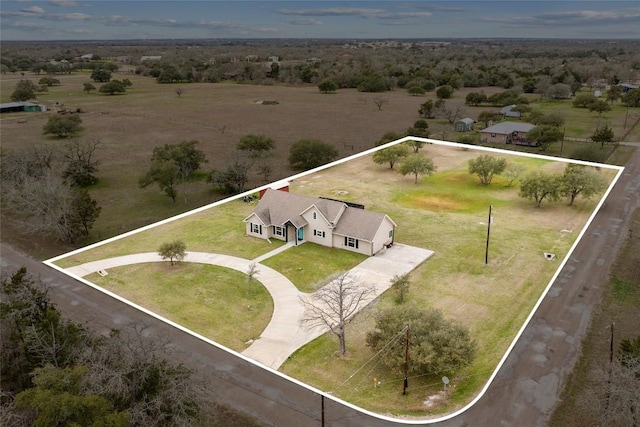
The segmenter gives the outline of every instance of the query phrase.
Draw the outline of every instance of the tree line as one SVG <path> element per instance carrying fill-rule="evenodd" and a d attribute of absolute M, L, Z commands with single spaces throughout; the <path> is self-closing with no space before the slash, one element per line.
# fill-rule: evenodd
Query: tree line
<path fill-rule="evenodd" d="M 41 281 L 22 268 L 12 273 L 3 275 L 1 285 L 0 322 L 2 326 L 2 363 L 3 389 L 0 410 L 3 425 L 12 426 L 34 425 L 39 426 L 142 426 L 155 425 L 178 426 L 193 425 L 201 415 L 202 400 L 197 391 L 198 381 L 190 370 L 183 366 L 170 363 L 165 357 L 171 349 L 160 339 L 147 338 L 144 325 L 130 325 L 122 330 L 111 330 L 107 336 L 95 334 L 84 326 L 66 319 L 49 299 L 47 288 Z"/>

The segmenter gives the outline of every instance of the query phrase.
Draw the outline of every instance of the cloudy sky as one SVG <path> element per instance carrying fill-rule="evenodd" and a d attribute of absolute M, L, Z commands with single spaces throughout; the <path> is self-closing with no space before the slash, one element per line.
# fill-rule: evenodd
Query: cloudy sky
<path fill-rule="evenodd" d="M 145 0 L 113 1 L 56 0 L 44 1 L 18 0 L 0 0 L 0 37 L 4 40 L 89 40 L 211 38 L 462 38 L 473 37 L 488 38 L 507 37 L 530 38 L 627 38 L 640 39 L 640 3 L 636 0 L 610 1 L 544 1 L 540 0 L 470 1 L 281 1 Z"/>

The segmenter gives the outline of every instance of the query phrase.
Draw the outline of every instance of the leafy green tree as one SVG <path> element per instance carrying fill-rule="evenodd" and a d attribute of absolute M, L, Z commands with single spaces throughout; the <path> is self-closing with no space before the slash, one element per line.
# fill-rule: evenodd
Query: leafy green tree
<path fill-rule="evenodd" d="M 330 93 L 334 92 L 338 90 L 338 84 L 332 80 L 327 79 L 322 81 L 318 85 L 319 90 L 323 93 Z"/>
<path fill-rule="evenodd" d="M 31 409 L 36 413 L 33 426 L 68 426 L 73 425 L 95 427 L 103 426 L 120 427 L 130 426 L 129 415 L 124 411 L 115 411 L 112 402 L 102 396 L 94 395 L 82 395 L 83 378 L 88 368 L 84 366 L 61 368 L 51 365 L 47 365 L 34 371 L 34 387 L 19 393 L 16 397 L 16 407 L 24 409 Z"/>
<path fill-rule="evenodd" d="M 27 388 L 33 385 L 31 373 L 34 369 L 49 364 L 61 367 L 71 366 L 78 358 L 87 341 L 84 335 L 84 328 L 63 318 L 53 304 L 50 303 L 47 289 L 41 280 L 32 275 L 24 267 L 2 278 L 0 310 L 0 317 L 3 321 L 3 334 L 2 369 L 3 379 L 10 379 L 22 388 Z"/>
<path fill-rule="evenodd" d="M 605 188 L 605 183 L 602 177 L 586 166 L 572 164 L 568 164 L 560 180 L 559 191 L 559 196 L 565 196 L 569 198 L 569 205 L 573 205 L 576 197 L 580 195 L 587 199 L 600 192 Z"/>
<path fill-rule="evenodd" d="M 485 92 L 470 92 L 466 97 L 464 102 L 468 105 L 478 106 L 480 104 L 484 103 L 488 101 L 487 95 L 483 93 Z"/>
<path fill-rule="evenodd" d="M 636 88 L 631 90 L 630 90 L 625 94 L 622 97 L 623 103 L 629 107 L 639 107 L 640 105 L 640 88 Z"/>
<path fill-rule="evenodd" d="M 414 181 L 417 185 L 419 175 L 425 175 L 429 176 L 435 172 L 437 168 L 434 164 L 432 160 L 423 156 L 419 154 L 414 154 L 409 156 L 405 157 L 400 166 L 400 170 L 399 171 L 402 175 L 413 174 L 415 178 Z"/>
<path fill-rule="evenodd" d="M 445 319 L 441 312 L 433 309 L 423 309 L 410 305 L 404 305 L 382 311 L 377 316 L 375 329 L 367 333 L 366 340 L 368 346 L 374 351 L 378 352 L 384 348 L 385 352 L 380 352 L 381 362 L 395 373 L 402 374 L 405 366 L 406 334 L 402 332 L 409 328 L 408 358 L 410 362 L 408 366 L 408 375 L 414 376 L 437 373 L 452 373 L 470 364 L 473 360 L 477 351 L 477 345 L 471 338 L 467 329 L 449 320 Z"/>
<path fill-rule="evenodd" d="M 572 102 L 573 106 L 579 108 L 586 108 L 597 100 L 596 96 L 594 94 L 590 93 L 581 93 L 577 94 Z"/>
<path fill-rule="evenodd" d="M 52 134 L 62 138 L 70 137 L 80 132 L 82 128 L 81 126 L 82 120 L 80 116 L 76 114 L 72 114 L 68 115 L 51 115 L 46 123 L 43 127 L 43 135 Z"/>
<path fill-rule="evenodd" d="M 563 137 L 563 132 L 556 127 L 545 125 L 537 126 L 527 133 L 527 138 L 530 140 L 536 142 L 542 151 L 546 151 L 553 143 L 560 141 Z"/>
<path fill-rule="evenodd" d="M 498 121 L 502 118 L 501 117 L 500 113 L 496 111 L 485 110 L 479 113 L 477 121 L 485 124 L 485 128 L 489 126 L 489 122 L 494 122 Z"/>
<path fill-rule="evenodd" d="M 445 86 L 440 86 L 436 91 L 436 96 L 440 99 L 450 99 L 454 92 L 454 88 L 452 86 L 448 85 L 443 85 Z"/>
<path fill-rule="evenodd" d="M 186 80 L 184 75 L 180 70 L 173 66 L 167 65 L 162 68 L 157 78 L 157 82 L 165 84 L 168 83 L 175 83 L 180 82 Z"/>
<path fill-rule="evenodd" d="M 187 254 L 186 253 L 186 247 L 185 243 L 181 240 L 175 240 L 175 241 L 163 243 L 158 250 L 158 254 L 164 259 L 169 259 L 172 266 L 174 264 L 174 260 L 178 262 L 183 260 Z"/>
<path fill-rule="evenodd" d="M 582 88 L 582 83 L 579 81 L 575 81 L 571 83 L 570 84 L 571 95 L 576 97 L 576 93 Z"/>
<path fill-rule="evenodd" d="M 605 124 L 605 125 L 597 127 L 591 137 L 592 142 L 601 143 L 601 148 L 603 148 L 605 143 L 608 143 L 613 141 L 615 137 L 612 128 Z"/>
<path fill-rule="evenodd" d="M 420 105 L 418 112 L 421 117 L 429 119 L 434 117 L 435 108 L 434 103 L 432 100 L 428 100 L 426 101 Z"/>
<path fill-rule="evenodd" d="M 552 112 L 545 114 L 538 110 L 535 110 L 530 113 L 529 117 L 529 121 L 537 126 L 549 126 L 559 128 L 563 126 L 565 122 L 565 118 L 563 112 Z"/>
<path fill-rule="evenodd" d="M 631 362 L 634 361 L 637 365 L 640 360 L 640 335 L 634 339 L 626 338 L 621 340 L 619 346 L 619 355 L 620 361 L 623 366 L 631 367 Z M 638 375 L 638 379 L 640 379 L 640 375 Z M 636 365 L 636 369 L 638 368 Z"/>
<path fill-rule="evenodd" d="M 264 135 L 260 135 L 248 134 L 240 139 L 236 147 L 239 151 L 247 152 L 250 159 L 263 159 L 270 156 L 275 147 L 275 141 L 271 138 Z"/>
<path fill-rule="evenodd" d="M 375 142 L 374 146 L 377 147 L 399 139 L 400 139 L 400 136 L 394 132 L 386 132 L 380 139 Z"/>
<path fill-rule="evenodd" d="M 88 191 L 84 189 L 79 189 L 75 191 L 75 196 L 72 203 L 73 211 L 73 222 L 81 226 L 84 231 L 84 236 L 88 236 L 91 229 L 101 213 L 101 209 L 96 200 L 92 199 Z"/>
<path fill-rule="evenodd" d="M 149 171 L 139 180 L 139 187 L 144 188 L 153 183 L 157 183 L 159 186 L 175 203 L 177 195 L 177 186 L 181 184 L 185 184 L 194 179 L 195 173 L 200 167 L 201 163 L 207 162 L 205 154 L 194 146 L 198 144 L 197 140 L 186 141 L 186 140 L 177 145 L 167 144 L 163 146 L 154 148 Z M 186 204 L 186 192 L 184 192 L 184 199 Z"/>
<path fill-rule="evenodd" d="M 374 153 L 373 158 L 374 163 L 379 164 L 384 164 L 388 163 L 391 170 L 396 162 L 405 157 L 409 154 L 408 147 L 404 144 L 395 144 L 395 145 L 379 150 Z"/>
<path fill-rule="evenodd" d="M 557 100 L 562 99 L 566 99 L 570 97 L 571 93 L 571 89 L 569 85 L 562 83 L 557 83 L 550 86 L 546 89 L 545 95 L 551 99 Z"/>
<path fill-rule="evenodd" d="M 396 293 L 396 302 L 400 303 L 404 303 L 406 298 L 406 294 L 410 291 L 409 290 L 411 283 L 409 276 L 409 274 L 405 274 L 400 276 L 395 275 L 391 281 L 392 284 L 391 287 Z"/>
<path fill-rule="evenodd" d="M 606 101 L 599 99 L 592 103 L 587 106 L 588 110 L 591 112 L 597 112 L 600 117 L 604 112 L 611 111 L 611 107 Z"/>
<path fill-rule="evenodd" d="M 499 175 L 505 170 L 507 163 L 506 158 L 498 158 L 488 155 L 482 155 L 470 160 L 468 167 L 469 173 L 477 175 L 482 185 L 489 185 L 491 182 L 494 175 Z"/>
<path fill-rule="evenodd" d="M 111 71 L 105 68 L 98 68 L 94 69 L 90 76 L 90 77 L 93 81 L 101 83 L 108 82 L 111 78 Z"/>
<path fill-rule="evenodd" d="M 507 179 L 509 188 L 511 187 L 515 181 L 519 179 L 522 175 L 526 169 L 525 165 L 521 163 L 513 162 L 508 162 L 502 175 Z"/>
<path fill-rule="evenodd" d="M 83 91 L 89 93 L 92 91 L 96 90 L 96 88 L 92 83 L 88 83 L 88 82 L 83 84 Z"/>
<path fill-rule="evenodd" d="M 389 82 L 381 75 L 376 73 L 365 75 L 357 88 L 361 92 L 370 92 L 374 93 L 387 91 L 391 89 Z"/>
<path fill-rule="evenodd" d="M 607 90 L 606 100 L 613 104 L 616 101 L 622 96 L 622 90 L 620 86 L 616 85 L 611 85 L 608 91 Z"/>
<path fill-rule="evenodd" d="M 60 85 L 60 80 L 52 77 L 43 77 L 39 80 L 39 84 L 42 85 L 50 87 L 56 85 Z"/>
<path fill-rule="evenodd" d="M 578 160 L 588 161 L 592 162 L 601 163 L 605 161 L 608 153 L 600 148 L 600 149 L 592 144 L 585 144 L 571 151 L 570 158 Z"/>
<path fill-rule="evenodd" d="M 426 120 L 420 119 L 415 122 L 413 126 L 407 129 L 405 133 L 406 136 L 412 136 L 426 138 L 430 136 L 429 126 Z M 417 153 L 427 142 L 416 140 L 417 139 L 412 139 L 405 142 L 404 144 L 410 147 L 414 153 Z"/>
<path fill-rule="evenodd" d="M 36 93 L 38 90 L 37 86 L 30 80 L 26 79 L 22 79 L 14 86 L 14 91 L 11 95 L 11 100 L 15 102 L 21 102 L 36 98 Z"/>
<path fill-rule="evenodd" d="M 292 168 L 298 170 L 307 170 L 315 168 L 335 160 L 338 156 L 338 151 L 334 146 L 316 139 L 301 139 L 293 144 L 290 148 L 288 161 Z"/>
<path fill-rule="evenodd" d="M 116 80 L 113 80 L 108 82 L 101 85 L 98 92 L 110 95 L 114 95 L 117 93 L 125 93 L 126 89 L 125 85 L 120 81 Z"/>
<path fill-rule="evenodd" d="M 151 166 L 145 175 L 139 179 L 139 188 L 145 188 L 151 184 L 157 183 L 160 189 L 175 202 L 178 194 L 177 190 L 177 186 L 180 182 L 179 175 L 179 169 L 176 164 L 171 161 L 156 160 L 152 162 Z"/>
<path fill-rule="evenodd" d="M 413 96 L 417 96 L 424 95 L 426 91 L 421 87 L 416 85 L 408 88 L 407 92 L 411 95 Z"/>
<path fill-rule="evenodd" d="M 550 200 L 557 200 L 559 195 L 560 185 L 560 181 L 559 176 L 542 171 L 532 171 L 522 180 L 519 194 L 521 198 L 532 199 L 535 201 L 535 207 L 540 208 L 542 201 L 546 198 Z"/>

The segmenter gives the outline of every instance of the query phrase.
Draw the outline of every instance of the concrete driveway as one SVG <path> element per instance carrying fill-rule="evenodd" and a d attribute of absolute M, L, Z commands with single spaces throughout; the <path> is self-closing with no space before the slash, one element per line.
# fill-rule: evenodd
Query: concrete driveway
<path fill-rule="evenodd" d="M 326 327 L 307 328 L 303 323 L 305 307 L 303 301 L 313 295 L 299 292 L 293 283 L 280 273 L 260 263 L 256 263 L 257 271 L 256 280 L 262 283 L 269 292 L 274 302 L 274 309 L 271 320 L 262 333 L 242 354 L 270 368 L 278 369 L 294 351 L 328 331 Z M 365 307 L 390 287 L 394 276 L 408 273 L 434 254 L 432 251 L 396 243 L 390 248 L 386 249 L 374 256 L 368 258 L 350 271 L 360 284 L 373 287 L 375 291 L 360 308 Z M 72 267 L 66 270 L 75 277 L 83 277 L 94 272 L 103 271 L 108 273 L 108 269 L 133 264 L 153 262 L 168 262 L 155 253 L 140 253 L 95 261 Z M 256 261 L 226 255 L 197 252 L 188 252 L 183 262 L 203 263 L 230 268 L 243 273 L 247 272 L 251 263 Z M 265 256 L 259 257 L 261 261 L 288 248 L 282 247 Z"/>

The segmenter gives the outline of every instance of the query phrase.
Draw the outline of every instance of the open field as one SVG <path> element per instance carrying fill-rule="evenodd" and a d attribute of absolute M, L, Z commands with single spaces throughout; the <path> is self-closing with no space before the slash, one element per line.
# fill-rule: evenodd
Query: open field
<path fill-rule="evenodd" d="M 88 73 L 56 76 L 62 85 L 50 87 L 48 92 L 39 94 L 37 102 L 52 108 L 80 109 L 84 130 L 77 138 L 83 140 L 100 140 L 101 144 L 96 154 L 99 163 L 99 183 L 89 189 L 103 210 L 88 239 L 77 244 L 83 245 L 102 240 L 221 199 L 222 195 L 214 193 L 211 186 L 203 181 L 184 186 L 188 201 L 174 203 L 154 186 L 143 190 L 138 188 L 138 178 L 146 172 L 153 148 L 165 144 L 176 144 L 183 140 L 198 140 L 209 162 L 202 167 L 205 172 L 224 169 L 233 159 L 236 144 L 241 137 L 250 133 L 264 134 L 276 140 L 275 156 L 269 160 L 272 171 L 269 181 L 286 177 L 292 173 L 287 161 L 289 146 L 301 138 L 316 138 L 334 145 L 342 158 L 369 148 L 386 132 L 402 133 L 418 119 L 418 106 L 428 99 L 436 99 L 433 91 L 424 96 L 410 96 L 402 89 L 381 94 L 361 93 L 354 89 L 343 89 L 334 94 L 321 94 L 315 86 L 265 86 L 228 83 L 198 83 L 175 85 L 163 85 L 150 78 L 123 71 L 112 76 L 119 79 L 128 78 L 134 85 L 123 95 L 109 96 L 96 93 L 87 94 L 82 91 L 82 84 L 90 81 Z M 0 119 L 3 151 L 28 147 L 41 143 L 59 146 L 65 141 L 42 135 L 42 127 L 51 113 L 4 113 Z M 44 259 L 73 248 L 43 239 L 32 239 L 20 234 L 11 217 L 2 222 L 3 239 L 28 248 Z M 462 106 L 462 115 L 474 117 L 482 110 L 495 108 L 463 106 L 466 93 L 482 89 L 488 96 L 503 89 L 492 88 L 464 88 L 455 92 L 448 104 Z M 16 82 L 22 78 L 40 79 L 34 75 L 5 74 L 0 82 L 0 101 L 7 102 Z M 595 112 L 588 117 L 578 117 L 585 114 L 582 109 L 574 109 L 564 102 L 557 102 L 552 107 L 567 109 L 567 128 L 575 113 L 582 124 L 591 117 L 590 126 L 594 123 Z M 614 111 L 605 115 L 612 123 L 616 135 L 622 134 L 621 122 L 625 113 L 617 107 Z M 389 100 L 380 111 L 372 101 L 377 95 Z M 248 187 L 264 184 L 263 178 L 254 173 Z M 631 109 L 627 129 L 637 120 L 639 112 Z M 279 105 L 258 105 L 256 100 L 275 100 Z M 577 143 L 567 143 L 563 154 L 570 153 Z M 560 154 L 556 143 L 548 152 L 553 155 Z M 184 94 L 179 98 L 174 91 L 179 87 L 184 88 Z M 578 136 L 567 131 L 568 136 Z M 430 120 L 432 127 L 438 124 Z"/>
<path fill-rule="evenodd" d="M 466 170 L 466 161 L 478 155 L 474 150 L 427 145 L 421 151 L 434 159 L 439 172 L 414 184 L 413 178 L 373 163 L 368 155 L 331 168 L 298 178 L 291 183 L 291 191 L 310 195 L 332 197 L 363 204 L 369 209 L 387 213 L 398 223 L 396 238 L 398 242 L 434 250 L 436 255 L 411 273 L 412 284 L 407 303 L 442 310 L 447 318 L 451 318 L 468 327 L 480 350 L 473 364 L 460 372 L 450 373 L 452 385 L 448 401 L 433 408 L 424 407 L 422 401 L 441 390 L 441 373 L 431 373 L 411 380 L 411 391 L 408 396 L 400 396 L 401 379 L 389 376 L 383 369 L 366 370 L 346 381 L 359 368 L 373 356 L 364 343 L 366 332 L 372 327 L 376 309 L 395 305 L 394 296 L 386 293 L 372 306 L 362 312 L 348 330 L 347 341 L 350 357 L 343 360 L 335 357 L 336 344 L 330 336 L 324 336 L 299 350 L 282 368 L 282 372 L 364 407 L 382 413 L 417 415 L 440 413 L 468 402 L 486 381 L 583 226 L 596 202 L 579 199 L 572 208 L 563 203 L 544 203 L 541 209 L 534 208 L 532 203 L 519 198 L 517 186 L 508 187 L 503 179 L 497 177 L 492 185 L 483 188 Z M 60 260 L 58 264 L 66 267 L 97 259 L 128 253 L 154 251 L 166 238 L 179 236 L 187 245 L 187 249 L 232 254 L 250 258 L 273 249 L 268 243 L 243 236 L 244 224 L 240 221 L 252 210 L 252 205 L 236 200 Z M 529 169 L 563 170 L 563 164 L 544 160 L 509 157 L 511 161 L 522 162 Z M 494 206 L 489 263 L 484 263 L 487 211 L 490 204 Z M 150 295 L 141 295 L 134 301 L 145 307 Z M 556 260 L 546 261 L 542 252 L 556 253 Z M 375 388 L 371 385 L 371 377 L 380 378 L 382 386 Z M 613 178 L 612 170 L 600 171 L 609 179 Z M 344 268 L 328 261 L 335 270 Z M 323 269 L 323 277 L 331 269 Z M 287 276 L 296 273 L 281 271 Z"/>

